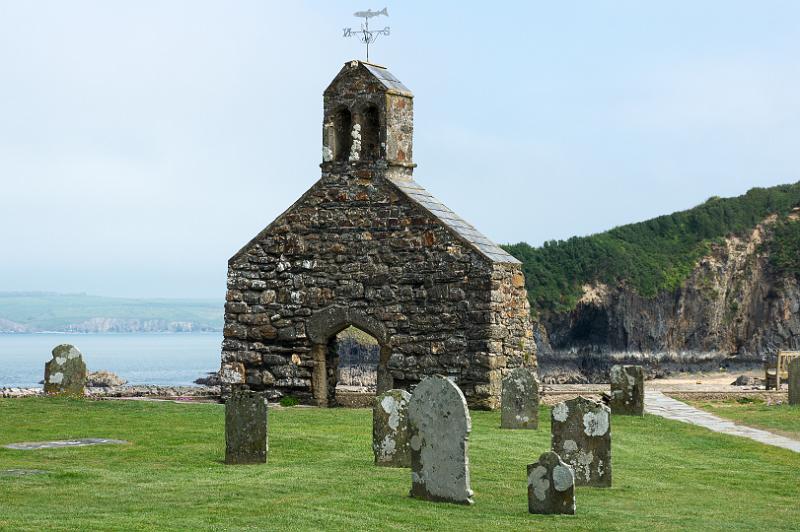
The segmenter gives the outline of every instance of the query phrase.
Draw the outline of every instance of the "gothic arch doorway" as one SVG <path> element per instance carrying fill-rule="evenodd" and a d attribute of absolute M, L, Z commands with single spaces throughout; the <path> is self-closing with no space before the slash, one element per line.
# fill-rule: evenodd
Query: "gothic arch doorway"
<path fill-rule="evenodd" d="M 307 334 L 312 343 L 312 354 L 314 361 L 312 380 L 312 390 L 316 404 L 323 407 L 336 405 L 336 386 L 339 379 L 339 346 L 336 337 L 343 331 L 352 327 L 365 333 L 374 339 L 378 346 L 378 358 L 376 372 L 376 394 L 392 388 L 392 378 L 388 368 L 388 362 L 391 355 L 391 348 L 388 333 L 382 323 L 372 318 L 362 311 L 340 306 L 332 306 L 314 313 L 307 323 Z"/>

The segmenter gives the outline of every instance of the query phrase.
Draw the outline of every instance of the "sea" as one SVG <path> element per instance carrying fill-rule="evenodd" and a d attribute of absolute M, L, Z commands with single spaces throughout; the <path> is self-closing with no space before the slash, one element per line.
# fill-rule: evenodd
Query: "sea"
<path fill-rule="evenodd" d="M 222 332 L 209 333 L 134 333 L 82 334 L 60 333 L 0 334 L 0 387 L 39 387 L 44 375 L 44 365 L 51 357 L 51 351 L 56 345 L 67 343 L 74 345 L 80 350 L 89 371 L 107 370 L 116 374 L 131 384 L 145 384 L 171 386 L 192 385 L 194 380 L 220 368 Z"/>

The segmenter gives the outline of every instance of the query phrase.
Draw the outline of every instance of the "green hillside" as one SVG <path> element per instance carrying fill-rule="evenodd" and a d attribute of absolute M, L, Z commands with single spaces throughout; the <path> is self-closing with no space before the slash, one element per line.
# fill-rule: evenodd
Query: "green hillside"
<path fill-rule="evenodd" d="M 661 291 L 677 288 L 691 272 L 697 260 L 709 251 L 712 243 L 726 236 L 744 232 L 753 228 L 772 213 L 780 216 L 770 248 L 773 266 L 783 273 L 800 274 L 800 222 L 787 220 L 786 215 L 800 204 L 800 182 L 794 184 L 752 189 L 742 196 L 731 198 L 713 197 L 697 207 L 646 221 L 618 227 L 606 232 L 584 237 L 574 237 L 564 241 L 549 241 L 537 249 L 525 243 L 503 246 L 507 251 L 523 262 L 527 288 L 534 313 L 545 311 L 563 312 L 573 309 L 581 293 L 581 285 L 590 282 L 601 282 L 611 285 L 624 283 L 646 297 L 654 296 Z"/>
<path fill-rule="evenodd" d="M 169 324 L 191 324 L 191 330 L 221 330 L 223 311 L 221 301 L 153 299 L 130 299 L 95 296 L 84 294 L 64 294 L 37 292 L 0 292 L 0 319 L 23 326 L 25 332 L 74 330 L 74 326 L 93 320 L 115 320 L 122 323 L 117 326 L 136 332 L 142 328 L 144 322 L 163 322 L 163 330 L 170 330 Z M 150 324 L 148 330 L 154 330 L 155 325 Z M 188 328 L 184 325 L 181 330 Z"/>

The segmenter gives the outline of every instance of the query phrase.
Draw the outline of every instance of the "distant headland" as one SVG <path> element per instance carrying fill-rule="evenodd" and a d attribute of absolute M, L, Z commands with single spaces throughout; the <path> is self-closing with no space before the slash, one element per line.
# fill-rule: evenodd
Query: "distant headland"
<path fill-rule="evenodd" d="M 64 294 L 48 292 L 0 292 L 0 333 L 72 332 L 77 333 L 200 332 L 214 332 L 222 330 L 223 318 L 223 301 L 184 299 L 141 299 L 106 297 L 84 294 Z"/>

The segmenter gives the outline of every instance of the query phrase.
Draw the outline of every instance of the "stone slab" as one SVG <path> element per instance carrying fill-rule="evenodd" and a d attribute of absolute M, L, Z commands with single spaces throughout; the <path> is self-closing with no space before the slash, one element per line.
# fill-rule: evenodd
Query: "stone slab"
<path fill-rule="evenodd" d="M 471 429 L 471 420 L 464 395 L 452 381 L 440 375 L 424 378 L 413 392 L 408 408 L 409 415 L 412 479 L 411 496 L 427 500 L 468 504 L 473 503 L 470 485 L 467 442 Z"/>
<path fill-rule="evenodd" d="M 126 444 L 130 442 L 122 440 L 99 438 L 85 438 L 81 439 L 54 441 L 34 442 L 11 443 L 3 446 L 4 448 L 18 450 L 28 450 L 49 449 L 75 447 L 80 447 L 97 445 L 116 444 Z"/>
<path fill-rule="evenodd" d="M 580 396 L 574 399 L 555 405 L 551 411 L 551 449 L 573 468 L 577 486 L 611 487 L 611 412 L 608 406 Z"/>
<path fill-rule="evenodd" d="M 800 358 L 796 358 L 789 363 L 788 374 L 789 372 L 788 381 L 788 403 L 791 405 L 800 405 Z"/>
<path fill-rule="evenodd" d="M 52 359 L 45 364 L 44 391 L 49 394 L 83 396 L 87 378 L 87 370 L 80 351 L 75 346 L 68 344 L 62 344 L 55 347 L 52 351 Z"/>
<path fill-rule="evenodd" d="M 529 512 L 535 514 L 563 514 L 574 515 L 576 510 L 575 497 L 575 478 L 573 469 L 561 459 L 557 453 L 549 451 L 542 454 L 537 462 L 527 465 L 528 502 Z"/>
<path fill-rule="evenodd" d="M 230 397 L 226 400 L 225 413 L 226 453 L 225 464 L 249 464 L 266 463 L 268 450 L 267 402 L 263 392 L 252 391 L 240 385 L 234 385 Z"/>
<path fill-rule="evenodd" d="M 529 368 L 521 367 L 516 368 L 506 375 L 502 382 L 501 403 L 501 428 L 512 429 L 538 429 L 539 403 L 539 385 L 535 371 Z"/>
<path fill-rule="evenodd" d="M 612 413 L 616 415 L 633 415 L 642 416 L 644 413 L 644 371 L 642 366 L 634 365 L 613 365 L 610 371 L 611 396 L 609 404 Z"/>
<path fill-rule="evenodd" d="M 411 394 L 404 390 L 394 389 L 385 392 L 374 399 L 373 414 L 373 449 L 376 465 L 388 467 L 411 467 L 411 454 L 408 415 L 408 404 L 411 398 Z"/>
<path fill-rule="evenodd" d="M 28 476 L 43 475 L 48 473 L 47 471 L 34 469 L 7 469 L 5 470 L 0 470 L 0 477 L 23 477 Z"/>

